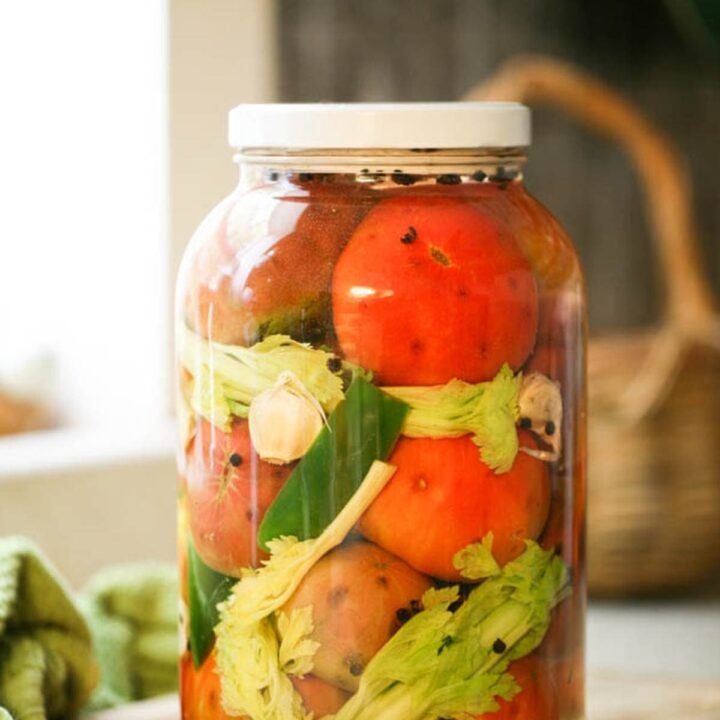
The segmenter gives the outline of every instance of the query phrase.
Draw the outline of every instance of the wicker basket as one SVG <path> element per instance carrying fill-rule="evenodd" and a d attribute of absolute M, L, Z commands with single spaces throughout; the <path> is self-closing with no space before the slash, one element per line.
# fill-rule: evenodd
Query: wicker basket
<path fill-rule="evenodd" d="M 706 579 L 720 567 L 720 325 L 708 285 L 702 273 L 687 180 L 673 147 L 633 106 L 599 81 L 565 63 L 541 57 L 518 57 L 505 64 L 493 78 L 470 91 L 465 99 L 517 100 L 531 104 L 553 104 L 592 129 L 618 141 L 630 155 L 645 189 L 648 216 L 665 283 L 666 305 L 661 324 L 643 333 L 618 335 L 591 340 L 588 356 L 589 409 L 588 578 L 591 592 L 608 595 L 637 594 L 686 588 Z"/>

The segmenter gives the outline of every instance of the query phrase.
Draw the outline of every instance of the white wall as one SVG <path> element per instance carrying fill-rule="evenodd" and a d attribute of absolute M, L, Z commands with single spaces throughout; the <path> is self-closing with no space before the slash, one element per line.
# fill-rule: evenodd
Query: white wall
<path fill-rule="evenodd" d="M 275 33 L 273 0 L 170 0 L 169 16 L 162 0 L 133 0 L 117 5 L 80 0 L 58 4 L 30 1 L 22 5 L 23 34 L 38 41 L 23 51 L 29 57 L 47 42 L 44 65 L 37 68 L 37 82 L 43 82 L 43 73 L 86 73 L 95 78 L 97 92 L 76 98 L 109 122 L 104 128 L 85 116 L 76 123 L 62 114 L 65 99 L 60 91 L 48 97 L 27 90 L 30 116 L 18 115 L 33 124 L 37 145 L 27 148 L 26 180 L 45 197 L 69 172 L 73 154 L 61 143 L 70 133 L 79 150 L 88 154 L 82 174 L 113 162 L 126 169 L 144 153 L 163 159 L 160 176 L 140 173 L 126 191 L 140 203 L 130 212 L 117 197 L 111 198 L 117 211 L 89 237 L 93 244 L 85 254 L 78 253 L 72 231 L 57 235 L 52 263 L 29 244 L 21 269 L 42 271 L 29 279 L 28 291 L 38 293 L 38 277 L 56 277 L 55 293 L 62 288 L 63 269 L 80 261 L 93 292 L 86 295 L 74 288 L 64 288 L 77 296 L 72 308 L 78 319 L 94 310 L 95 295 L 104 289 L 99 270 L 113 283 L 121 273 L 125 296 L 118 299 L 126 308 L 150 291 L 153 303 L 140 309 L 146 324 L 132 335 L 142 349 L 161 401 L 153 400 L 165 423 L 145 431 L 136 411 L 122 436 L 103 431 L 63 430 L 0 440 L 0 534 L 23 533 L 36 540 L 76 586 L 105 564 L 146 558 L 175 561 L 175 475 L 173 442 L 168 417 L 171 396 L 172 348 L 170 340 L 172 283 L 182 248 L 206 211 L 234 187 L 236 171 L 226 139 L 227 110 L 242 101 L 269 101 L 275 98 Z M 39 223 L 52 223 L 51 206 L 31 194 L 18 193 L 23 210 L 32 221 L 26 237 L 0 237 L 0 256 L 6 242 L 32 242 Z M 109 356 L 120 351 L 102 326 L 83 336 L 81 323 L 77 331 L 78 356 L 71 357 L 71 369 L 85 368 L 93 356 L 80 350 L 97 346 Z M 89 413 L 108 412 L 109 400 L 121 402 L 123 394 L 134 393 L 136 401 L 147 400 L 148 387 L 113 387 L 111 373 L 106 384 L 89 395 Z M 105 200 L 100 186 L 91 188 L 93 196 L 78 190 L 77 206 L 60 208 L 65 217 L 77 217 L 77 227 L 87 230 L 90 217 L 83 214 L 86 198 Z M 128 148 L 112 139 L 121 137 L 126 115 L 147 131 L 147 145 Z M 82 32 L 69 67 L 62 55 L 67 37 L 53 34 L 76 21 Z M 127 63 L 133 72 L 107 72 L 99 67 L 92 51 L 111 50 L 117 63 Z M 149 75 L 158 93 L 133 106 L 132 88 Z M 158 216 L 162 227 L 138 223 L 138 216 L 151 202 L 164 209 Z M 133 248 L 129 268 L 119 266 L 117 257 L 107 247 Z M 136 17 L 137 30 L 116 18 L 124 13 L 148 14 L 152 22 Z M 145 43 L 151 65 L 139 67 L 137 42 Z M 33 28 L 30 20 L 44 4 L 49 8 L 40 26 Z M 0 141 L 0 151 L 12 150 L 12 138 L 4 131 Z M 49 293 L 43 306 L 50 314 L 59 299 Z M 169 191 L 165 180 L 166 158 L 169 164 Z M 58 53 L 56 69 L 51 66 L 53 51 Z"/>
<path fill-rule="evenodd" d="M 171 234 L 176 262 L 194 230 L 209 210 L 231 191 L 236 183 L 237 170 L 232 161 L 233 153 L 227 142 L 227 112 L 240 102 L 271 102 L 277 97 L 277 59 L 274 0 L 172 0 L 170 17 L 172 37 L 170 46 L 171 152 Z"/>
<path fill-rule="evenodd" d="M 27 0 L 0 4 L 0 56 L 2 129 L 0 143 L 0 365 L 11 366 L 38 352 L 47 352 L 55 361 L 57 385 L 40 388 L 43 399 L 54 395 L 59 415 L 69 425 L 126 427 L 130 423 L 153 423 L 165 414 L 164 389 L 168 297 L 167 198 L 167 0 L 126 0 L 120 4 L 90 0 Z"/>

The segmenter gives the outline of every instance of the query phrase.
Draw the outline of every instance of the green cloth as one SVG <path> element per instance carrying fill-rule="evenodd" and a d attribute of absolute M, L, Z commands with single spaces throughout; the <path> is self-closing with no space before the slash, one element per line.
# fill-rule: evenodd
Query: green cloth
<path fill-rule="evenodd" d="M 92 578 L 82 595 L 74 598 L 63 581 L 37 548 L 23 537 L 0 538 L 0 720 L 49 720 L 71 718 L 80 708 L 99 709 L 175 691 L 178 686 L 178 584 L 176 566 L 151 563 L 116 566 L 101 571 Z"/>
<path fill-rule="evenodd" d="M 72 717 L 87 701 L 96 682 L 97 673 L 88 626 L 72 601 L 69 589 L 37 548 L 23 537 L 0 537 L 0 720 L 40 720 Z"/>
<path fill-rule="evenodd" d="M 110 707 L 123 703 L 176 691 L 178 686 L 178 590 L 177 567 L 154 562 L 110 567 L 100 572 L 91 579 L 79 600 L 92 630 L 101 673 L 101 681 L 89 704 L 92 709 Z"/>

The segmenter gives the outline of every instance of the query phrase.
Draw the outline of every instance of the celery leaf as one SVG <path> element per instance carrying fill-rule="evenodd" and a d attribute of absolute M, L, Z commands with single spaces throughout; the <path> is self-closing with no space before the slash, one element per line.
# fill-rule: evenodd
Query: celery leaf
<path fill-rule="evenodd" d="M 314 630 L 313 617 L 313 607 L 310 605 L 300 609 L 294 608 L 289 615 L 281 610 L 276 613 L 277 629 L 278 635 L 281 640 L 278 653 L 280 665 L 285 672 L 290 675 L 303 676 L 313 670 L 313 656 L 321 644 L 309 638 Z"/>
<path fill-rule="evenodd" d="M 382 387 L 385 392 L 407 403 L 410 409 L 402 429 L 403 434 L 410 437 L 458 437 L 469 434 L 479 447 L 482 460 L 497 473 L 507 472 L 512 465 L 518 450 L 516 423 L 518 416 L 518 401 L 521 379 L 520 375 L 514 376 L 510 367 L 506 363 L 491 381 L 473 384 L 454 379 L 442 386 L 412 387 Z"/>
<path fill-rule="evenodd" d="M 253 398 L 272 387 L 283 371 L 290 371 L 299 378 L 303 385 L 329 414 L 343 398 L 343 383 L 340 373 L 329 370 L 328 361 L 334 358 L 333 354 L 296 341 L 285 335 L 272 335 L 249 347 L 222 344 L 204 339 L 183 326 L 179 331 L 178 342 L 180 363 L 192 376 L 193 389 L 190 400 L 193 410 L 219 427 L 228 427 L 233 416 L 246 417 Z"/>
<path fill-rule="evenodd" d="M 493 535 L 490 531 L 482 540 L 482 542 L 469 545 L 456 553 L 453 559 L 453 565 L 463 576 L 471 580 L 477 580 L 497 575 L 500 571 L 500 567 L 492 554 Z"/>

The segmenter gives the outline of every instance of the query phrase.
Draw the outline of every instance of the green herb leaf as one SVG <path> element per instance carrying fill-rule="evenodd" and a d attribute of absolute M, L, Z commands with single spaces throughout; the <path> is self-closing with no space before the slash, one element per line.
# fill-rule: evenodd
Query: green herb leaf
<path fill-rule="evenodd" d="M 194 667 L 199 667 L 207 656 L 212 646 L 214 635 L 214 629 L 219 617 L 218 604 L 226 599 L 230 593 L 236 579 L 215 571 L 203 562 L 193 547 L 192 543 L 188 543 L 188 581 L 190 640 L 190 646 Z"/>
<path fill-rule="evenodd" d="M 328 422 L 298 465 L 266 513 L 259 530 L 258 538 L 260 546 L 267 550 L 269 541 L 282 536 L 293 536 L 301 540 L 318 537 L 340 512 L 358 488 L 374 461 L 386 459 L 398 438 L 407 410 L 406 404 L 384 393 L 358 375 L 352 382 L 344 399 L 328 418 Z"/>

